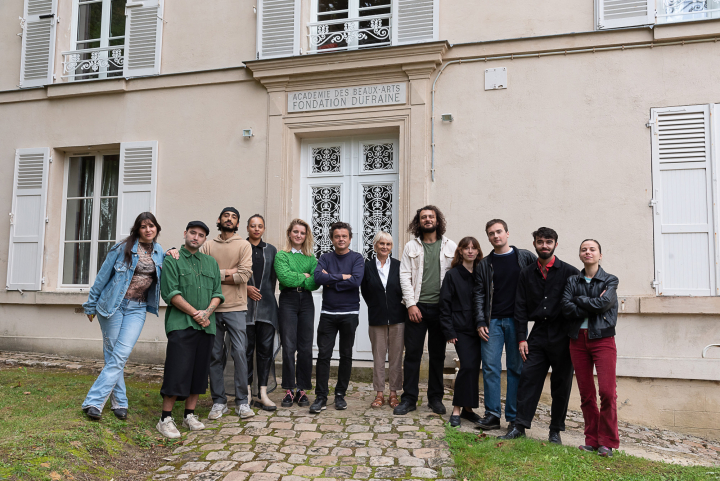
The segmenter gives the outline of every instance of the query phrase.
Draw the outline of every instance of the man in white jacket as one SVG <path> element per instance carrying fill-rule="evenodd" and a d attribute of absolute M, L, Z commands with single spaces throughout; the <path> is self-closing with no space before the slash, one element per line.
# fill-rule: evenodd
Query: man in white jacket
<path fill-rule="evenodd" d="M 403 293 L 403 301 L 408 310 L 409 320 L 406 324 L 404 337 L 405 347 L 403 392 L 400 403 L 392 412 L 397 415 L 404 415 L 416 409 L 419 392 L 419 374 L 426 334 L 429 333 L 428 342 L 429 360 L 428 405 L 436 414 L 446 414 L 446 409 L 442 403 L 443 391 L 443 372 L 446 345 L 445 338 L 440 328 L 439 313 L 439 300 L 440 288 L 446 272 L 450 267 L 456 248 L 456 243 L 444 237 L 446 226 L 445 218 L 438 208 L 430 204 L 418 210 L 408 230 L 416 237 L 405 245 L 400 265 L 400 282 Z"/>

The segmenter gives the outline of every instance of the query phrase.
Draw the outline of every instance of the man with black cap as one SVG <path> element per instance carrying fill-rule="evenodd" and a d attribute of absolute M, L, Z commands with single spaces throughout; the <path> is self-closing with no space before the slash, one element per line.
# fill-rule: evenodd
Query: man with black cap
<path fill-rule="evenodd" d="M 215 311 L 224 299 L 221 289 L 221 276 L 217 261 L 211 257 L 199 252 L 209 233 L 208 227 L 201 221 L 188 222 L 184 236 L 184 246 L 180 249 L 178 258 L 171 257 L 165 258 L 161 280 L 161 296 L 168 306 L 165 315 L 165 330 L 168 338 L 163 382 L 161 392 L 163 403 L 161 418 L 156 427 L 161 434 L 169 439 L 181 437 L 171 413 L 176 400 L 185 400 L 185 410 L 182 424 L 193 432 L 205 428 L 194 413 L 199 396 L 207 391 L 210 357 L 216 334 Z"/>

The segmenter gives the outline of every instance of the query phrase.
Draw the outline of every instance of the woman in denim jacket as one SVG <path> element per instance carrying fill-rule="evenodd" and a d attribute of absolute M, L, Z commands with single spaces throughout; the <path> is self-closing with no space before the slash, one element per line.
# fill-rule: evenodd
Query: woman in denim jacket
<path fill-rule="evenodd" d="M 103 346 L 105 366 L 85 398 L 81 409 L 92 419 L 99 420 L 106 400 L 112 395 L 111 408 L 117 418 L 126 420 L 128 403 L 124 381 L 124 367 L 140 335 L 148 312 L 158 315 L 161 270 L 164 252 L 161 246 L 155 242 L 162 229 L 152 213 L 144 212 L 137 217 L 128 237 L 109 251 L 90 291 L 88 301 L 82 305 L 90 323 L 97 314 L 103 337 Z"/>

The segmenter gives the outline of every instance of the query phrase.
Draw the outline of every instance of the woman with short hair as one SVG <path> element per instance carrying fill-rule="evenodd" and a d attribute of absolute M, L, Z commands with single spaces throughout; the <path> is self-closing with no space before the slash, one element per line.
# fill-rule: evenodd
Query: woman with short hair
<path fill-rule="evenodd" d="M 365 262 L 364 275 L 361 285 L 362 295 L 368 307 L 369 335 L 371 343 L 374 363 L 373 374 L 373 387 L 377 394 L 370 407 L 378 408 L 385 404 L 384 394 L 385 382 L 385 364 L 386 354 L 389 361 L 389 385 L 390 391 L 389 404 L 393 409 L 400 403 L 396 392 L 402 388 L 402 358 L 404 346 L 404 329 L 407 316 L 407 310 L 402 302 L 402 290 L 400 284 L 400 261 L 391 257 L 393 242 L 392 236 L 388 232 L 378 231 L 374 237 L 373 246 L 376 257 Z"/>
<path fill-rule="evenodd" d="M 295 403 L 302 407 L 310 404 L 306 392 L 311 388 L 312 364 L 312 349 L 314 329 L 314 304 L 312 292 L 320 287 L 314 282 L 314 272 L 318 262 L 313 251 L 313 235 L 310 225 L 302 219 L 293 219 L 286 231 L 286 239 L 284 249 L 276 254 L 274 267 L 281 290 L 279 301 L 278 316 L 283 359 L 282 376 L 282 387 L 287 391 L 281 403 L 281 407 L 290 407 Z"/>
<path fill-rule="evenodd" d="M 582 411 L 585 423 L 585 445 L 578 446 L 582 451 L 597 452 L 599 456 L 610 457 L 619 446 L 617 407 L 616 376 L 617 350 L 614 337 L 618 311 L 617 289 L 619 281 L 616 276 L 606 273 L 600 265 L 602 254 L 600 243 L 593 239 L 586 239 L 580 245 L 579 256 L 585 267 L 580 274 L 568 278 L 562 298 L 562 308 L 565 318 L 569 320 L 570 353 L 580 394 Z M 594 374 L 596 369 L 601 405 L 598 410 Z"/>
<path fill-rule="evenodd" d="M 156 241 L 161 229 L 154 215 L 149 212 L 142 212 L 135 220 L 128 237 L 110 249 L 89 292 L 88 301 L 83 304 L 84 311 L 91 323 L 96 315 L 102 332 L 105 366 L 88 393 L 81 407 L 89 419 L 100 420 L 106 400 L 111 397 L 111 409 L 116 417 L 123 420 L 127 418 L 128 402 L 124 380 L 124 367 L 141 333 L 148 312 L 158 315 L 160 295 L 160 278 L 164 251 Z"/>
<path fill-rule="evenodd" d="M 453 344 L 460 361 L 460 368 L 456 376 L 453 403 L 453 409 L 449 422 L 452 427 L 460 426 L 461 417 L 475 423 L 481 418 L 472 409 L 479 407 L 479 378 L 481 362 L 481 339 L 475 325 L 473 314 L 473 291 L 475 283 L 473 273 L 475 267 L 483 257 L 479 241 L 473 237 L 465 237 L 458 244 L 451 266 L 443 281 L 440 294 L 440 323 L 447 342 Z"/>

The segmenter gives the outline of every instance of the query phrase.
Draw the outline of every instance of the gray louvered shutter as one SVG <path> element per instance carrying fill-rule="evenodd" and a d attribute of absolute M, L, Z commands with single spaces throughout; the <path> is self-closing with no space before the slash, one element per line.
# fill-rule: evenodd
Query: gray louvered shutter
<path fill-rule="evenodd" d="M 156 196 L 158 145 L 158 141 L 146 141 L 144 142 L 131 142 L 121 143 L 120 156 L 120 178 L 118 198 L 118 223 L 116 231 L 119 240 L 128 236 L 137 215 L 143 212 L 155 212 L 156 204 Z"/>
<path fill-rule="evenodd" d="M 53 80 L 57 10 L 57 0 L 25 0 L 24 7 L 22 43 L 20 88 L 36 87 L 51 84 Z"/>
<path fill-rule="evenodd" d="M 7 277 L 7 290 L 41 290 L 45 226 L 46 222 L 46 202 L 50 154 L 50 148 L 16 149 L 12 203 L 10 218 L 10 235 Z"/>
<path fill-rule="evenodd" d="M 655 4 L 654 0 L 597 0 L 597 30 L 646 25 L 655 23 Z"/>
<path fill-rule="evenodd" d="M 393 0 L 392 21 L 392 31 L 393 45 L 420 43 L 438 40 L 438 7 L 439 0 Z"/>
<path fill-rule="evenodd" d="M 258 0 L 257 24 L 257 57 L 261 59 L 299 55 L 300 0 Z"/>
<path fill-rule="evenodd" d="M 125 58 L 123 69 L 123 77 L 131 77 L 155 75 L 160 74 L 162 44 L 163 10 L 163 0 L 146 0 L 139 2 L 127 2 L 126 7 Z"/>

